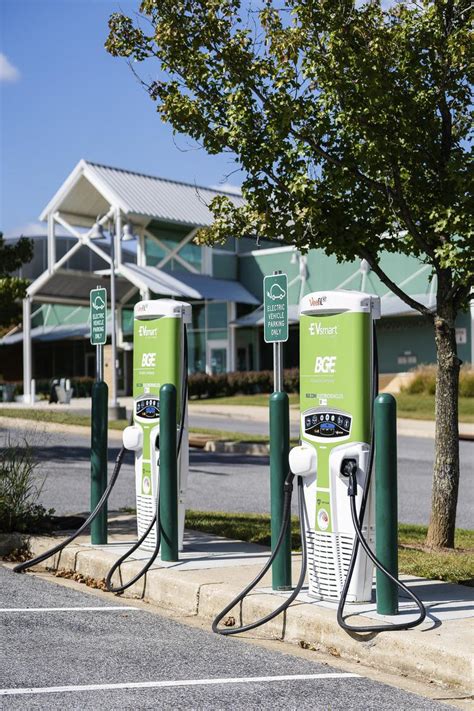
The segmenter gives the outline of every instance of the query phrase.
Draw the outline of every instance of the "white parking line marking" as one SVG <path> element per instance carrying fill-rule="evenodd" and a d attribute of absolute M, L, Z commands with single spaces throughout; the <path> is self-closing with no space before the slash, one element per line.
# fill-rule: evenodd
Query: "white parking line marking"
<path fill-rule="evenodd" d="M 0 689 L 0 696 L 73 692 L 97 691 L 127 689 L 141 689 L 209 685 L 254 683 L 284 681 L 293 681 L 327 679 L 361 678 L 359 674 L 347 673 L 322 673 L 316 674 L 290 675 L 234 678 L 220 678 L 185 680 L 138 682 L 107 684 L 97 684 L 70 686 L 19 688 Z"/>
<path fill-rule="evenodd" d="M 110 611 L 133 610 L 138 610 L 140 609 L 130 606 L 98 606 L 88 607 L 84 606 L 82 607 L 54 607 L 32 608 L 0 608 L 0 613 L 25 612 L 52 612 L 75 611 Z"/>

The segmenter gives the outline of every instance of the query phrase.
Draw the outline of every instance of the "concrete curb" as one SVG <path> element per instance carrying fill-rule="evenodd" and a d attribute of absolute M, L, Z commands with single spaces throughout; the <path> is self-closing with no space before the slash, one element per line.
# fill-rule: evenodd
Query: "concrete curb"
<path fill-rule="evenodd" d="M 234 453 L 258 456 L 269 456 L 269 445 L 264 443 L 240 442 L 213 440 L 208 440 L 205 445 L 204 450 L 209 452 L 226 453 Z"/>
<path fill-rule="evenodd" d="M 465 619 L 451 620 L 435 630 L 429 618 L 420 628 L 407 631 L 373 634 L 347 634 L 338 626 L 335 611 L 304 602 L 295 603 L 287 612 L 251 633 L 250 636 L 278 640 L 352 661 L 357 661 L 373 668 L 423 681 L 456 688 L 465 693 L 472 693 L 470 686 L 472 658 L 469 652 L 463 644 L 470 621 Z M 124 593 L 125 597 L 138 598 L 181 616 L 193 616 L 210 625 L 214 618 L 244 586 L 241 580 L 249 581 L 255 576 L 255 566 L 240 563 L 238 568 L 220 567 L 186 570 L 175 568 L 152 568 L 145 577 Z M 106 550 L 90 547 L 84 538 L 82 544 L 70 546 L 44 564 L 51 571 L 62 570 L 71 571 L 96 580 L 102 580 L 119 554 L 112 549 Z M 269 613 L 281 602 L 282 598 L 258 589 L 232 612 L 237 624 L 243 624 Z M 58 542 L 58 538 L 32 537 L 30 543 L 32 554 L 36 556 Z M 133 560 L 123 567 L 124 579 L 129 579 L 143 567 L 143 561 Z M 269 576 L 260 584 L 271 586 Z"/>

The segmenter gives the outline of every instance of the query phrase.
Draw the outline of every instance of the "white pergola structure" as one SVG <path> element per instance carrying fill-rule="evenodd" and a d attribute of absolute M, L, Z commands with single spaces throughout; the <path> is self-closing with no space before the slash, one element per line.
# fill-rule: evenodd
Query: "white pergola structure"
<path fill-rule="evenodd" d="M 32 360 L 31 311 L 32 302 L 89 305 L 89 291 L 99 283 L 107 288 L 110 295 L 110 276 L 117 275 L 115 301 L 118 312 L 138 292 L 143 299 L 148 299 L 152 293 L 164 296 L 195 299 L 223 299 L 228 301 L 255 304 L 259 301 L 236 280 L 212 279 L 212 257 L 210 247 L 202 247 L 201 272 L 179 253 L 193 238 L 199 228 L 211 224 L 212 216 L 207 206 L 219 191 L 131 172 L 81 160 L 42 212 L 40 220 L 47 221 L 47 269 L 28 288 L 23 304 L 23 377 L 25 402 L 31 401 Z M 67 262 L 82 248 L 90 250 L 103 260 L 105 269 L 98 273 L 66 269 Z M 187 228 L 185 235 L 176 245 L 169 247 L 147 228 L 154 221 Z M 130 224 L 137 239 L 137 251 L 136 262 L 124 261 L 121 238 L 125 224 Z M 55 230 L 58 224 L 78 241 L 61 258 L 57 259 Z M 145 242 L 147 238 L 154 240 L 165 254 L 154 268 L 146 265 Z M 96 222 L 108 230 L 115 247 L 110 253 L 106 243 L 101 246 L 91 238 Z M 170 266 L 171 259 L 178 262 L 183 270 L 172 275 L 162 269 Z M 229 194 L 229 198 L 236 204 L 242 204 L 241 196 Z M 121 344 L 120 324 L 122 319 L 118 317 L 119 329 L 118 339 Z M 115 254 L 114 265 L 110 255 Z M 112 340 L 115 329 L 112 325 Z"/>

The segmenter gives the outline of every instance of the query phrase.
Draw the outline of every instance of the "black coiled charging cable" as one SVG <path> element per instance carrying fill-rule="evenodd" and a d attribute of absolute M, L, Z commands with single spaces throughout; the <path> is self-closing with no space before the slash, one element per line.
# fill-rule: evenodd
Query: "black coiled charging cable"
<path fill-rule="evenodd" d="M 86 530 L 95 519 L 108 499 L 114 487 L 120 472 L 126 450 L 123 444 L 116 458 L 111 478 L 97 505 L 84 522 L 76 531 L 67 538 L 38 556 L 15 566 L 13 572 L 20 573 L 44 561 L 63 550 Z M 156 558 L 158 554 L 161 540 L 159 522 L 159 499 L 158 497 L 156 509 L 158 513 L 157 544 L 151 558 L 137 576 L 123 586 L 116 588 L 111 587 L 111 578 L 117 567 L 142 544 L 151 531 L 157 520 L 156 513 L 143 535 L 131 549 L 114 564 L 106 579 L 107 589 L 112 592 L 121 592 L 129 587 L 145 574 Z M 183 374 L 182 399 L 181 418 L 177 449 L 178 457 L 180 452 L 184 428 L 185 410 L 188 388 L 188 369 L 187 336 L 186 324 L 184 326 L 184 334 L 183 349 L 184 353 Z M 129 423 L 133 425 L 133 415 Z"/>
<path fill-rule="evenodd" d="M 282 517 L 282 524 L 274 550 L 262 569 L 246 588 L 239 593 L 217 616 L 212 623 L 212 631 L 221 635 L 233 635 L 251 630 L 273 619 L 288 608 L 300 592 L 305 580 L 307 563 L 307 555 L 305 527 L 306 514 L 304 500 L 303 483 L 301 477 L 298 477 L 298 500 L 300 512 L 300 530 L 302 549 L 301 572 L 297 583 L 291 595 L 276 609 L 262 618 L 251 623 L 237 627 L 218 628 L 219 623 L 232 609 L 236 605 L 241 602 L 260 581 L 269 570 L 282 544 L 290 522 L 291 512 L 291 498 L 293 487 L 294 474 L 289 471 L 284 484 L 284 499 Z"/>
<path fill-rule="evenodd" d="M 348 494 L 350 498 L 351 515 L 356 535 L 352 554 L 337 611 L 337 623 L 345 630 L 351 632 L 373 632 L 403 630 L 418 626 L 426 618 L 426 609 L 417 596 L 405 585 L 391 574 L 375 556 L 364 539 L 361 527 L 365 512 L 373 467 L 374 455 L 374 435 L 372 426 L 372 440 L 369 457 L 367 484 L 363 495 L 359 518 L 356 509 L 357 481 L 356 477 L 357 467 L 352 468 L 349 474 Z M 419 617 L 410 622 L 386 625 L 352 626 L 346 623 L 343 612 L 360 544 L 375 566 L 381 571 L 416 603 L 420 611 Z M 288 608 L 301 591 L 306 574 L 307 560 L 306 533 L 306 524 L 309 528 L 305 506 L 302 477 L 298 477 L 298 501 L 302 550 L 302 560 L 300 576 L 297 585 L 285 602 L 269 614 L 254 622 L 237 627 L 218 628 L 219 622 L 254 589 L 270 568 L 282 544 L 290 520 L 291 510 L 291 498 L 294 475 L 290 472 L 285 480 L 284 493 L 283 522 L 275 548 L 265 565 L 253 581 L 222 610 L 212 623 L 213 632 L 223 635 L 233 635 L 251 630 L 273 619 Z M 374 325 L 373 332 L 374 356 L 374 391 L 372 395 L 372 407 L 377 393 L 378 373 L 378 360 L 376 334 Z"/>
<path fill-rule="evenodd" d="M 107 591 L 118 594 L 123 592 L 130 587 L 146 574 L 158 556 L 161 544 L 160 503 L 158 481 L 157 479 L 157 485 L 158 489 L 156 500 L 155 513 L 149 525 L 141 537 L 134 545 L 115 562 L 107 574 L 105 583 Z M 115 586 L 112 583 L 112 578 L 116 570 L 119 569 L 123 562 L 133 554 L 143 543 L 152 530 L 156 524 L 156 537 L 154 550 L 151 556 L 143 568 L 131 579 L 125 583 Z M 185 422 L 186 403 L 188 390 L 188 365 L 187 342 L 187 332 L 186 325 L 184 325 L 183 352 L 184 352 L 183 367 L 183 374 L 181 398 L 181 416 L 177 447 L 177 458 L 180 454 Z"/>
<path fill-rule="evenodd" d="M 85 531 L 97 516 L 108 499 L 112 491 L 120 472 L 124 456 L 126 451 L 123 444 L 116 458 L 112 475 L 107 487 L 101 497 L 95 508 L 81 526 L 71 535 L 66 539 L 37 557 L 21 563 L 13 568 L 14 572 L 19 573 L 44 561 L 62 550 L 71 543 Z"/>
<path fill-rule="evenodd" d="M 388 571 L 382 563 L 377 559 L 364 538 L 362 531 L 362 527 L 370 489 L 374 460 L 374 432 L 373 428 L 374 416 L 373 407 L 378 390 L 377 386 L 379 374 L 378 363 L 378 354 L 376 332 L 374 323 L 373 330 L 373 345 L 374 349 L 373 368 L 372 421 L 372 429 L 367 478 L 359 514 L 358 516 L 356 506 L 357 484 L 356 474 L 357 470 L 356 466 L 352 467 L 349 473 L 348 495 L 350 499 L 351 516 L 356 535 L 352 554 L 340 599 L 337 612 L 337 620 L 339 625 L 348 632 L 374 632 L 404 630 L 414 627 L 422 623 L 426 616 L 426 610 L 420 599 L 405 585 Z M 359 626 L 349 625 L 345 620 L 343 612 L 359 549 L 359 544 L 377 568 L 382 572 L 415 602 L 420 611 L 419 617 L 410 622 L 398 623 L 383 625 Z"/>

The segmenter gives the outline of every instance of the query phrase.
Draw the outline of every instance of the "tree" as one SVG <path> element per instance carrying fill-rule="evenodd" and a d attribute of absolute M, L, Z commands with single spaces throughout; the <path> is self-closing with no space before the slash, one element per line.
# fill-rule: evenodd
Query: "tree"
<path fill-rule="evenodd" d="M 403 0 L 384 9 L 378 0 L 359 2 L 352 0 L 264 0 L 257 6 L 246 6 L 239 0 L 143 0 L 137 22 L 121 14 L 111 15 L 106 46 L 111 54 L 139 61 L 158 59 L 159 78 L 145 85 L 162 119 L 200 143 L 211 154 L 229 151 L 246 174 L 242 189 L 245 205 L 236 209 L 226 197 L 216 197 L 211 204 L 215 220 L 206 237 L 211 242 L 221 241 L 229 234 L 281 238 L 303 251 L 317 246 L 341 260 L 366 259 L 383 283 L 433 325 L 437 352 L 436 439 L 431 516 L 427 544 L 453 547 L 459 476 L 458 414 L 459 360 L 456 349 L 454 321 L 460 309 L 466 308 L 474 278 L 469 133 L 472 124 L 469 68 L 474 66 L 468 27 L 473 14 L 470 0 Z M 383 251 L 415 256 L 431 267 L 436 283 L 436 307 L 433 312 L 404 292 L 380 267 L 379 258 Z"/>
<path fill-rule="evenodd" d="M 33 255 L 33 244 L 32 240 L 22 237 L 13 245 L 6 245 L 2 234 L 0 231 L 0 333 L 3 333 L 17 323 L 20 318 L 21 312 L 20 300 L 24 297 L 29 281 L 12 276 L 11 273 L 32 259 Z"/>

